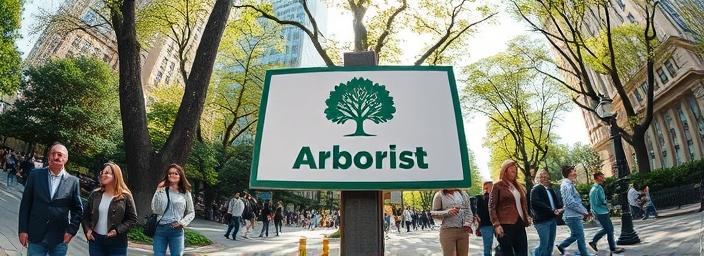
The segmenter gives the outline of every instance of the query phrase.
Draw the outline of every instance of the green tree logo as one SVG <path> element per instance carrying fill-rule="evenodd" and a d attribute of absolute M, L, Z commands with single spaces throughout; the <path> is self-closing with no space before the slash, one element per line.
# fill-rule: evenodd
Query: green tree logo
<path fill-rule="evenodd" d="M 393 119 L 393 114 L 397 111 L 394 106 L 393 97 L 389 96 L 389 91 L 386 90 L 385 86 L 374 83 L 371 80 L 360 77 L 361 78 L 354 78 L 346 83 L 342 83 L 334 88 L 330 93 L 330 97 L 325 101 L 327 107 L 324 112 L 327 119 L 337 124 L 344 124 L 347 120 L 352 120 L 356 122 L 356 129 L 354 133 L 344 136 L 375 136 L 364 132 L 363 126 L 364 120 L 370 120 L 377 124 Z"/>

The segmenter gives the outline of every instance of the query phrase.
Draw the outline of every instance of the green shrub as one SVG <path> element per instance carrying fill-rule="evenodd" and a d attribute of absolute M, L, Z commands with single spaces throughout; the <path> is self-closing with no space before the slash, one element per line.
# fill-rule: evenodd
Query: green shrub
<path fill-rule="evenodd" d="M 339 229 L 334 232 L 328 235 L 328 238 L 340 238 L 341 236 L 340 229 Z"/>
<path fill-rule="evenodd" d="M 212 244 L 211 240 L 197 232 L 186 228 L 185 233 L 185 246 L 204 246 Z M 141 244 L 153 244 L 153 239 L 143 234 L 143 226 L 137 226 L 132 228 L 128 234 L 128 239 L 133 242 Z"/>

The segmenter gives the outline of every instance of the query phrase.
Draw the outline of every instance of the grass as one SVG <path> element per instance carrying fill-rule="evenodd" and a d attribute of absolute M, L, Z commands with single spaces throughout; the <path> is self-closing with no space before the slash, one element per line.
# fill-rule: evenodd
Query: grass
<path fill-rule="evenodd" d="M 327 236 L 329 238 L 340 238 L 341 236 L 340 229 L 336 230 L 336 231 L 332 233 Z"/>
<path fill-rule="evenodd" d="M 185 231 L 185 246 L 193 246 L 197 247 L 200 246 L 204 246 L 212 244 L 212 241 L 198 232 L 187 229 Z M 143 234 L 143 226 L 137 226 L 132 228 L 128 234 L 128 239 L 132 242 L 142 244 L 153 244 L 153 239 Z"/>

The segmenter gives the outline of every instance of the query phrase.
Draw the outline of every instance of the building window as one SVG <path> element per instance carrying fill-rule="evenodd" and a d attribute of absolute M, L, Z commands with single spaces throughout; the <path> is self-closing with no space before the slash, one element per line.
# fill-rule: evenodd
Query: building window
<path fill-rule="evenodd" d="M 627 16 L 628 20 L 632 23 L 637 23 L 637 22 L 634 17 L 630 12 Z"/>
<path fill-rule="evenodd" d="M 687 118 L 681 107 L 677 106 L 676 110 L 680 119 L 680 124 L 683 128 L 683 135 L 687 144 L 689 154 L 690 158 L 689 159 L 690 161 L 694 160 L 694 153 L 692 135 L 691 137 L 689 126 L 688 128 L 688 123 Z"/>
<path fill-rule="evenodd" d="M 643 98 L 639 90 L 637 88 L 634 92 L 634 95 L 639 103 L 641 100 L 642 102 Z"/>
<path fill-rule="evenodd" d="M 625 5 L 622 0 L 616 0 L 617 5 L 618 4 L 622 11 L 625 9 Z"/>
<path fill-rule="evenodd" d="M 642 89 L 642 93 L 647 97 L 648 89 L 648 85 L 647 81 L 643 83 L 642 84 L 640 88 L 641 91 Z"/>
<path fill-rule="evenodd" d="M 704 116 L 702 112 L 701 112 L 698 104 L 692 95 L 686 95 L 686 100 L 694 117 L 698 127 L 699 136 L 700 136 L 702 143 L 704 143 Z"/>
<path fill-rule="evenodd" d="M 655 167 L 656 164 L 655 159 L 654 150 L 652 142 L 652 140 L 649 134 L 646 134 L 646 141 L 647 145 L 648 155 L 651 162 L 651 168 Z"/>
<path fill-rule="evenodd" d="M 674 126 L 673 127 L 672 119 L 669 113 L 666 113 L 664 116 L 666 125 L 669 132 L 670 138 L 674 148 L 675 163 L 678 165 L 683 162 L 680 156 L 680 147 L 679 142 L 677 138 L 677 132 Z"/>
<path fill-rule="evenodd" d="M 162 71 L 158 71 L 154 78 L 154 82 L 155 84 L 160 82 L 163 74 Z"/>
<path fill-rule="evenodd" d="M 662 166 L 662 167 L 666 167 L 668 166 L 667 157 L 667 151 L 665 146 L 665 142 L 661 127 L 660 126 L 658 121 L 654 122 L 654 125 L 656 132 L 657 139 L 662 150 L 663 161 Z"/>
<path fill-rule="evenodd" d="M 670 77 L 674 77 L 676 76 L 678 67 L 672 58 L 670 58 L 665 62 L 665 66 L 668 71 L 668 72 L 670 75 Z"/>
<path fill-rule="evenodd" d="M 665 73 L 662 68 L 658 68 L 656 72 L 657 72 L 658 76 L 659 76 L 662 83 L 664 86 L 669 80 L 669 79 Z"/>

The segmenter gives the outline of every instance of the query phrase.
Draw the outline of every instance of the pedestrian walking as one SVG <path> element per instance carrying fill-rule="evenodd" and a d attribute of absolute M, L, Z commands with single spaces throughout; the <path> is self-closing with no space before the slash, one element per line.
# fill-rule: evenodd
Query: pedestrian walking
<path fill-rule="evenodd" d="M 534 226 L 539 236 L 539 242 L 533 253 L 534 256 L 548 256 L 552 255 L 554 245 L 556 237 L 556 218 L 560 216 L 564 210 L 555 192 L 551 188 L 550 175 L 546 169 L 540 169 L 536 174 L 535 181 L 535 185 L 531 190 L 530 195 L 531 215 L 533 219 Z"/>
<path fill-rule="evenodd" d="M 235 193 L 233 198 L 229 200 L 227 208 L 227 212 L 231 217 L 229 222 L 228 227 L 224 236 L 227 239 L 229 239 L 230 232 L 234 229 L 232 233 L 232 240 L 237 240 L 236 237 L 239 231 L 242 219 L 242 216 L 245 208 L 245 204 L 241 198 L 239 193 Z"/>
<path fill-rule="evenodd" d="M 627 194 L 627 197 L 631 212 L 633 219 L 645 217 L 644 216 L 641 206 L 637 201 L 637 200 L 640 195 L 637 184 L 633 183 L 634 184 L 631 184 Z"/>
<path fill-rule="evenodd" d="M 256 207 L 257 203 L 255 199 L 250 196 L 250 194 L 245 192 L 245 196 L 243 201 L 245 206 L 243 213 L 243 218 L 246 224 L 244 233 L 242 238 L 248 238 L 249 231 L 254 229 L 255 222 L 257 215 L 257 211 Z"/>
<path fill-rule="evenodd" d="M 476 196 L 476 217 L 478 220 L 479 226 L 477 230 L 477 235 L 482 237 L 483 246 L 483 250 L 484 256 L 491 256 L 492 254 L 494 235 L 494 227 L 492 224 L 489 213 L 488 205 L 490 193 L 493 187 L 493 181 L 488 180 L 483 183 L 483 194 Z"/>
<path fill-rule="evenodd" d="M 411 227 L 412 223 L 412 211 L 410 210 L 410 206 L 407 206 L 405 210 L 403 212 L 403 217 L 406 229 L 407 229 L 407 232 L 410 232 Z"/>
<path fill-rule="evenodd" d="M 62 143 L 55 143 L 51 146 L 48 158 L 48 168 L 40 169 L 31 173 L 25 187 L 20 205 L 19 214 L 18 233 L 20 243 L 27 248 L 27 255 L 40 255 L 61 256 L 66 255 L 69 243 L 78 231 L 83 215 L 83 208 L 80 193 L 80 183 L 78 178 L 67 173 L 64 166 L 68 160 L 68 150 Z"/>
<path fill-rule="evenodd" d="M 564 255 L 564 250 L 569 246 L 576 241 L 580 255 L 590 255 L 587 249 L 585 239 L 583 224 L 582 222 L 583 218 L 590 218 L 592 216 L 583 205 L 580 197 L 576 189 L 576 185 L 577 173 L 573 166 L 565 166 L 562 170 L 563 179 L 560 188 L 565 210 L 563 216 L 564 221 L 570 230 L 570 236 L 556 246 L 560 253 Z"/>
<path fill-rule="evenodd" d="M 431 215 L 435 218 L 442 219 L 442 222 L 439 234 L 439 240 L 444 256 L 464 256 L 469 255 L 469 235 L 473 232 L 471 226 L 474 220 L 471 209 L 469 196 L 463 191 L 459 189 L 443 189 L 435 193 L 432 203 Z"/>
<path fill-rule="evenodd" d="M 278 200 L 276 207 L 274 215 L 274 223 L 276 232 L 275 236 L 279 236 L 280 233 L 282 233 L 283 219 L 283 211 L 284 211 L 282 202 Z"/>
<path fill-rule="evenodd" d="M 602 185 L 604 182 L 604 174 L 600 172 L 596 172 L 593 176 L 595 182 L 590 190 L 589 197 L 591 209 L 602 228 L 595 234 L 589 244 L 592 249 L 598 252 L 597 242 L 606 234 L 610 250 L 613 253 L 621 253 L 625 249 L 616 247 L 614 236 L 614 230 L 613 225 L 609 216 L 609 212 L 605 194 Z"/>
<path fill-rule="evenodd" d="M 657 212 L 655 207 L 650 196 L 649 189 L 649 188 L 646 184 L 643 188 L 642 196 L 642 209 L 644 213 L 644 218 L 643 216 L 642 220 L 645 220 L 652 216 L 653 217 L 657 217 Z"/>
<path fill-rule="evenodd" d="M 271 202 L 267 200 L 266 200 L 263 205 L 261 212 L 259 216 L 259 221 L 262 221 L 263 225 L 263 226 L 258 237 L 263 237 L 265 234 L 268 238 L 270 219 L 271 221 L 271 216 L 270 216 L 272 212 L 271 209 Z"/>
<path fill-rule="evenodd" d="M 100 174 L 100 186 L 89 195 L 87 202 L 82 225 L 89 247 L 89 255 L 94 256 L 102 255 L 109 256 L 114 256 L 127 255 L 127 251 L 128 243 L 127 234 L 132 227 L 136 225 L 137 221 L 137 215 L 134 201 L 130 191 L 124 181 L 120 167 L 113 163 L 106 163 Z"/>
<path fill-rule="evenodd" d="M 186 177 L 184 169 L 179 164 L 170 164 L 164 171 L 163 179 L 158 185 L 155 193 L 152 199 L 151 206 L 153 213 L 158 215 L 159 220 L 153 240 L 153 250 L 155 256 L 164 256 L 168 247 L 170 255 L 174 256 L 183 254 L 185 238 L 184 227 L 188 225 L 195 217 L 194 205 L 192 200 L 191 191 L 191 186 Z"/>
<path fill-rule="evenodd" d="M 502 254 L 506 256 L 519 255 L 528 255 L 528 249 L 526 227 L 531 224 L 529 218 L 525 190 L 517 181 L 517 166 L 515 161 L 511 160 L 506 160 L 501 164 L 500 175 L 500 181 L 495 184 L 489 196 L 489 212 L 491 221 L 494 227 Z"/>

